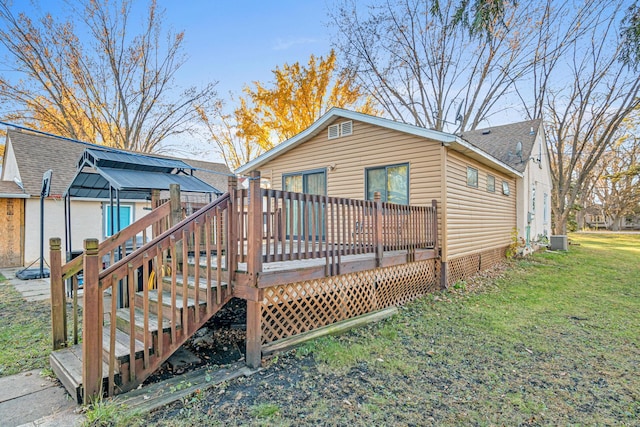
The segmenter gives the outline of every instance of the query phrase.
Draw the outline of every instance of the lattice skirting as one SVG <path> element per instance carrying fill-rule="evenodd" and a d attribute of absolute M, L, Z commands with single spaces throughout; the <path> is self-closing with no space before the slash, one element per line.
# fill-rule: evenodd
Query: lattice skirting
<path fill-rule="evenodd" d="M 505 254 L 507 247 L 493 249 L 470 255 L 456 258 L 449 259 L 448 264 L 447 286 L 453 285 L 458 281 L 471 277 L 481 271 L 491 268 L 505 259 Z"/>
<path fill-rule="evenodd" d="M 307 281 L 293 283 L 265 289 L 262 305 L 262 344 L 271 342 L 373 311 L 395 305 L 401 305 L 440 287 L 440 260 L 427 260 L 396 266 L 383 268 Z"/>

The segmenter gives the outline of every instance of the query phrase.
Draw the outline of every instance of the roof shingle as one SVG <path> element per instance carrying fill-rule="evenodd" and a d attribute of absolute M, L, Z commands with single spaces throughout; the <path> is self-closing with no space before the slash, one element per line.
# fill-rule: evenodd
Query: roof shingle
<path fill-rule="evenodd" d="M 485 152 L 520 172 L 525 170 L 527 162 L 531 154 L 541 121 L 540 119 L 521 122 L 464 132 L 460 137 Z M 522 155 L 518 156 L 516 152 L 517 141 L 522 143 Z"/>
<path fill-rule="evenodd" d="M 7 129 L 7 139 L 12 145 L 25 193 L 35 196 L 40 195 L 43 174 L 49 169 L 53 170 L 51 185 L 51 195 L 62 195 L 73 179 L 76 173 L 79 158 L 87 148 L 96 148 L 100 146 L 88 143 L 43 135 L 15 129 Z M 149 155 L 151 157 L 182 160 L 192 167 L 203 169 L 194 171 L 194 175 L 222 192 L 226 192 L 227 184 L 227 176 L 232 174 L 224 164 L 166 156 Z M 11 177 L 2 178 L 6 180 L 0 188 L 7 186 L 7 190 L 22 191 L 11 181 Z M 9 187 L 7 183 L 12 183 L 13 187 Z"/>

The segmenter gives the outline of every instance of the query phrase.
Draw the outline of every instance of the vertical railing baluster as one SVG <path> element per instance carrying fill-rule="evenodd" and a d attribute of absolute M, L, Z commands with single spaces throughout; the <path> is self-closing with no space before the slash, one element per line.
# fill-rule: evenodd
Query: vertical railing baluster
<path fill-rule="evenodd" d="M 177 244 L 175 236 L 171 234 L 170 238 L 171 264 L 171 325 L 171 336 L 172 342 L 177 342 L 177 254 L 176 256 L 177 248 Z"/>
<path fill-rule="evenodd" d="M 188 230 L 186 226 L 182 231 L 182 261 L 183 259 L 182 268 L 182 308 L 182 337 L 189 335 L 188 296 Z"/>
<path fill-rule="evenodd" d="M 219 305 L 221 304 L 222 281 L 222 233 L 223 227 L 222 214 L 222 210 L 217 206 L 215 215 L 216 221 L 216 235 L 215 233 L 216 243 L 216 304 Z M 210 257 L 208 257 L 209 262 L 208 269 L 209 273 L 211 270 L 210 261 Z M 210 289 L 210 286 L 207 288 Z"/>
<path fill-rule="evenodd" d="M 199 324 L 200 320 L 200 303 L 199 299 L 200 289 L 200 234 L 202 231 L 201 222 L 195 219 L 194 224 L 193 238 L 194 244 L 194 316 L 196 324 Z"/>
<path fill-rule="evenodd" d="M 164 277 L 162 260 L 165 255 L 160 242 L 156 247 L 156 254 L 154 258 L 153 263 L 155 282 L 155 286 L 157 293 L 157 298 L 158 310 L 157 317 L 158 331 L 156 355 L 161 358 L 164 352 L 163 350 L 164 342 L 164 326 L 163 293 L 163 275 Z"/>
<path fill-rule="evenodd" d="M 148 253 L 144 253 L 142 259 L 142 279 L 143 301 L 143 327 L 144 331 L 143 340 L 143 366 L 146 371 L 149 367 L 149 349 L 151 345 L 150 341 L 151 337 L 149 323 L 149 314 L 150 309 L 149 304 L 149 298 L 148 279 L 149 273 L 148 269 L 149 259 Z"/>
<path fill-rule="evenodd" d="M 273 190 L 267 190 L 266 193 L 265 231 L 265 246 L 266 244 L 265 253 L 265 262 L 270 262 L 272 258 L 271 253 L 272 231 L 272 217 L 271 219 L 272 211 L 272 198 Z"/>
<path fill-rule="evenodd" d="M 109 329 L 110 333 L 109 346 L 108 375 L 108 392 L 109 396 L 113 396 L 115 383 L 115 349 L 116 327 L 116 313 L 118 294 L 117 277 L 113 274 L 111 282 L 111 293 L 110 316 L 110 320 Z"/>
<path fill-rule="evenodd" d="M 213 221 L 211 216 L 208 212 L 204 218 L 205 249 L 206 277 L 206 312 L 208 316 L 212 314 L 213 310 L 212 281 L 212 268 L 211 264 L 212 248 L 212 230 Z M 218 230 L 214 230 L 214 239 L 218 240 L 220 231 Z M 216 286 L 216 292 L 220 293 L 220 283 L 218 282 Z M 218 250 L 216 253 L 216 258 L 221 258 L 222 254 Z M 218 211 L 213 215 L 219 215 Z"/>
<path fill-rule="evenodd" d="M 134 382 L 136 377 L 135 354 L 136 327 L 135 314 L 135 306 L 134 302 L 135 294 L 134 286 L 135 282 L 134 279 L 133 266 L 129 263 L 127 266 L 127 271 L 126 284 L 128 292 L 128 300 L 127 300 L 129 312 L 129 345 L 130 365 L 129 369 L 130 381 Z"/>

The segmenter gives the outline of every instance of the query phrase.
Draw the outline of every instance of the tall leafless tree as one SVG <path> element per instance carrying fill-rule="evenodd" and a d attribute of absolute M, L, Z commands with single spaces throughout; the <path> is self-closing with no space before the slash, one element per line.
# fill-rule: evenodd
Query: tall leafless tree
<path fill-rule="evenodd" d="M 563 234 L 567 232 L 567 221 L 573 210 L 579 195 L 584 192 L 588 183 L 596 179 L 593 174 L 603 153 L 611 148 L 621 135 L 624 122 L 640 104 L 640 78 L 634 69 L 620 59 L 625 47 L 624 38 L 620 36 L 620 27 L 625 11 L 624 2 L 620 1 L 595 11 L 593 23 L 585 34 L 569 49 L 564 61 L 554 66 L 553 85 L 546 88 L 545 115 L 550 150 L 554 191 L 552 209 L 554 216 L 554 233 Z"/>
<path fill-rule="evenodd" d="M 499 4 L 499 8 L 481 15 L 475 26 L 460 24 L 475 18 L 459 18 L 465 16 L 463 6 L 470 2 L 415 0 L 381 1 L 365 6 L 352 0 L 346 0 L 331 14 L 332 21 L 338 32 L 336 45 L 342 54 L 345 66 L 355 72 L 364 87 L 373 95 L 389 117 L 401 121 L 439 130 L 471 130 L 493 115 L 503 114 L 508 107 L 503 104 L 502 98 L 512 91 L 514 82 L 528 74 L 532 67 L 540 23 L 534 19 L 544 13 L 544 9 L 533 2 L 483 2 L 492 5 Z"/>
<path fill-rule="evenodd" d="M 216 95 L 213 82 L 202 88 L 190 87 L 183 91 L 173 86 L 176 75 L 187 59 L 182 52 L 184 34 L 162 30 L 163 15 L 153 0 L 149 4 L 141 26 L 132 19 L 132 1 L 84 0 L 78 3 L 69 3 L 76 20 L 63 22 L 48 14 L 36 20 L 24 13 L 15 13 L 7 1 L 0 0 L 0 41 L 9 52 L 5 67 L 14 72 L 0 75 L 0 100 L 12 109 L 3 119 L 25 123 L 40 129 L 70 137 L 140 152 L 156 152 L 166 150 L 160 143 L 169 138 L 195 130 L 198 116 L 195 106 L 206 109 L 215 107 Z"/>

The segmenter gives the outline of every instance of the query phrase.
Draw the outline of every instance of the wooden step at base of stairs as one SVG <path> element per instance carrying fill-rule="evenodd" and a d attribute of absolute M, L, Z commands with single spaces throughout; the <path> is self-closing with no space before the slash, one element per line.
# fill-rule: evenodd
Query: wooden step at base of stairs
<path fill-rule="evenodd" d="M 51 352 L 50 359 L 50 364 L 53 371 L 70 395 L 78 404 L 82 403 L 83 394 L 82 379 L 82 344 L 78 344 L 73 346 Z M 106 385 L 108 380 L 107 377 L 109 368 L 107 364 L 103 362 L 102 371 L 106 379 L 102 382 Z M 119 382 L 119 378 L 116 378 L 116 382 Z"/>
<path fill-rule="evenodd" d="M 129 362 L 130 356 L 129 345 L 130 347 L 130 336 L 127 334 L 116 328 L 115 337 L 115 356 L 119 363 L 125 363 Z M 103 357 L 105 361 L 108 360 L 108 355 L 110 347 L 110 328 L 108 325 L 103 328 Z M 142 341 L 135 339 L 135 358 L 139 358 L 143 356 L 144 344 Z"/>

